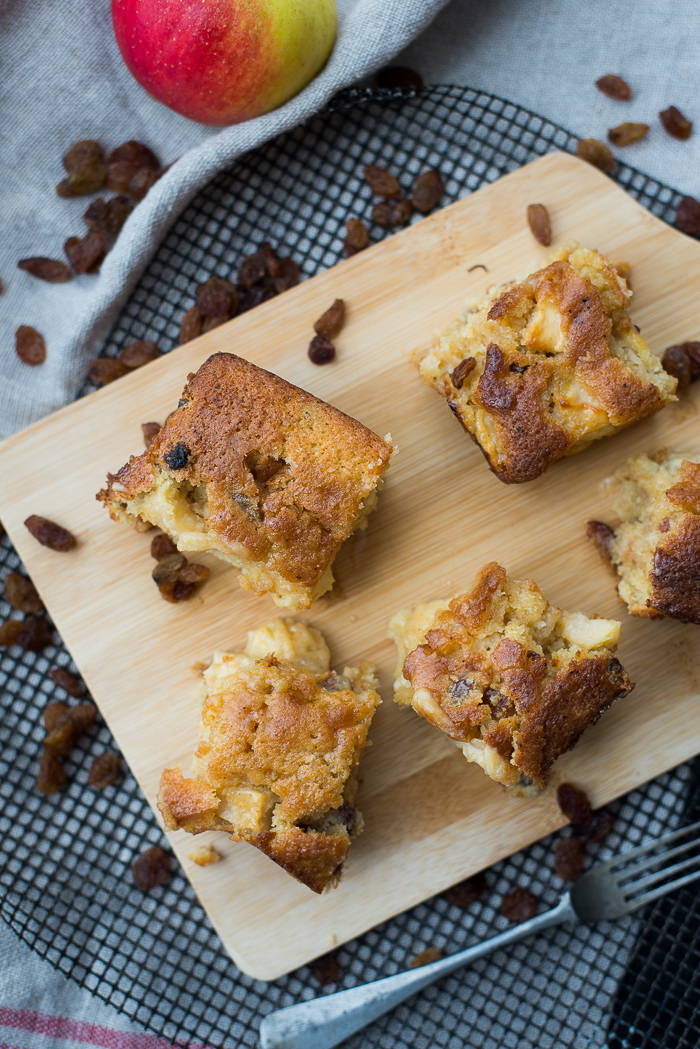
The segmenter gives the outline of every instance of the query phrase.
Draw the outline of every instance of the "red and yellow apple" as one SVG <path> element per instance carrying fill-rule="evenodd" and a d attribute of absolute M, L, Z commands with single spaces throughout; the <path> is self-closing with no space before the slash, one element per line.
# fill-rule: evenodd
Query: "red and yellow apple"
<path fill-rule="evenodd" d="M 112 18 L 118 46 L 131 74 L 152 96 L 182 115 L 201 123 L 218 126 L 241 122 L 274 109 L 299 92 L 322 68 L 333 46 L 337 25 L 336 0 L 112 0 Z"/>

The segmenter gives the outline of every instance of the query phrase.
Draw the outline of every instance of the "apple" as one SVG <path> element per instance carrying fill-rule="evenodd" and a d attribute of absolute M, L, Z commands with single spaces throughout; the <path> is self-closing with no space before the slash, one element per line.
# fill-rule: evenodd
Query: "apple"
<path fill-rule="evenodd" d="M 112 0 L 112 17 L 117 43 L 126 64 L 135 78 L 153 97 L 184 116 L 207 125 L 221 126 L 241 122 L 276 108 L 301 90 L 322 68 L 333 46 L 337 25 L 336 0 Z"/>

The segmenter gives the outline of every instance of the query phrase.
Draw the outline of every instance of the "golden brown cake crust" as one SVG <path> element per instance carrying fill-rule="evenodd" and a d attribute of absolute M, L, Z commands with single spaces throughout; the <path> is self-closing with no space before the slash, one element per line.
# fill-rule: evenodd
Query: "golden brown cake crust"
<path fill-rule="evenodd" d="M 427 631 L 418 631 L 419 644 L 412 648 L 411 614 L 401 612 L 392 623 L 392 633 L 400 648 L 396 685 L 398 702 L 410 702 L 419 713 L 464 747 L 465 756 L 480 763 L 496 779 L 513 786 L 520 772 L 544 787 L 548 770 L 559 755 L 573 747 L 586 727 L 594 723 L 613 702 L 634 688 L 612 651 L 620 626 L 612 621 L 588 620 L 579 614 L 564 613 L 548 604 L 535 582 L 511 580 L 501 566 L 492 562 L 481 571 L 473 590 L 430 612 Z M 502 758 L 500 763 L 488 757 L 484 744 Z M 425 616 L 418 606 L 413 615 Z"/>
<path fill-rule="evenodd" d="M 209 358 L 195 375 L 190 375 L 178 407 L 144 453 L 129 460 L 98 495 L 118 520 L 127 514 L 149 516 L 136 499 L 167 481 L 175 481 L 201 519 L 194 523 L 213 538 L 212 552 L 222 554 L 231 551 L 237 556 L 264 564 L 266 573 L 276 574 L 307 593 L 289 607 L 306 607 L 341 545 L 359 523 L 390 459 L 393 447 L 356 420 L 284 380 L 232 354 L 219 353 Z M 182 549 L 193 549 L 184 541 Z"/>
<path fill-rule="evenodd" d="M 463 321 L 440 339 L 421 364 L 422 378 L 442 394 L 465 429 L 479 445 L 493 471 L 505 483 L 519 483 L 536 478 L 560 457 L 585 447 L 591 441 L 644 418 L 660 409 L 673 395 L 675 381 L 665 373 L 632 324 L 627 311 L 630 292 L 604 256 L 571 243 L 560 250 L 552 263 L 473 308 Z M 464 376 L 461 361 L 474 361 Z"/>

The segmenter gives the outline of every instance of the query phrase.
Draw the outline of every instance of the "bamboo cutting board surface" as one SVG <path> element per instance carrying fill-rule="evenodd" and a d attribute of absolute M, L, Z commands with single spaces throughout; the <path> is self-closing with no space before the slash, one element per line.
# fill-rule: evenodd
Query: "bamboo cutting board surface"
<path fill-rule="evenodd" d="M 700 245 L 655 219 L 600 172 L 565 154 L 552 154 L 539 160 L 10 438 L 0 448 L 0 516 L 145 795 L 153 806 L 162 767 L 189 763 L 197 737 L 196 679 L 190 668 L 218 647 L 239 648 L 248 630 L 280 613 L 271 601 L 238 589 L 235 570 L 204 556 L 213 573 L 197 598 L 175 606 L 162 601 L 151 579 L 150 537 L 113 523 L 94 497 L 105 477 L 142 448 L 140 422 L 163 418 L 176 404 L 187 375 L 215 351 L 233 351 L 326 399 L 383 435 L 390 430 L 399 448 L 366 536 L 350 540 L 336 560 L 336 589 L 302 617 L 325 632 L 336 668 L 368 657 L 378 666 L 384 701 L 373 722 L 358 803 L 365 816 L 365 833 L 353 844 L 340 886 L 318 898 L 247 844 L 204 834 L 223 854 L 222 863 L 201 869 L 187 859 L 194 840 L 180 831 L 169 840 L 223 941 L 239 968 L 259 978 L 273 979 L 563 825 L 554 794 L 558 781 L 573 780 L 598 806 L 686 759 L 700 749 L 700 631 L 696 626 L 632 619 L 617 599 L 612 579 L 583 532 L 586 519 L 611 517 L 611 474 L 627 456 L 669 445 L 700 453 L 697 391 L 682 391 L 680 401 L 650 420 L 553 466 L 544 477 L 523 486 L 505 486 L 493 476 L 442 400 L 420 382 L 412 357 L 474 296 L 540 262 L 550 253 L 535 243 L 524 220 L 528 203 L 544 202 L 552 217 L 555 247 L 570 237 L 631 264 L 634 319 L 654 351 L 699 335 L 696 301 L 700 267 Z M 394 650 L 386 635 L 387 621 L 401 606 L 469 589 L 479 567 L 495 558 L 513 575 L 534 577 L 555 605 L 623 619 L 620 658 L 638 688 L 603 717 L 555 767 L 548 789 L 537 799 L 514 798 L 464 759 L 443 734 L 390 700 Z M 305 356 L 313 322 L 337 296 L 346 300 L 348 314 L 334 364 L 316 368 Z M 22 524 L 29 514 L 42 514 L 70 528 L 81 540 L 75 552 L 60 555 L 38 545 Z"/>

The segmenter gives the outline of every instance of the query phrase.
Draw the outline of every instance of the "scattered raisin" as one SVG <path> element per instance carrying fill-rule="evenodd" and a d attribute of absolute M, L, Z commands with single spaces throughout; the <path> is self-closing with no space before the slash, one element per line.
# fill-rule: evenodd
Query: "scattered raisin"
<path fill-rule="evenodd" d="M 279 275 L 273 278 L 273 284 L 275 292 L 279 294 L 298 284 L 300 279 L 300 272 L 298 264 L 290 257 L 283 257 L 279 262 Z"/>
<path fill-rule="evenodd" d="M 674 106 L 671 106 L 667 109 L 659 112 L 659 117 L 662 124 L 667 133 L 673 137 L 680 140 L 686 140 L 690 137 L 693 127 L 693 123 L 689 120 Z"/>
<path fill-rule="evenodd" d="M 418 968 L 432 963 L 444 957 L 444 952 L 440 949 L 436 947 L 428 947 L 414 956 L 409 963 L 409 968 Z"/>
<path fill-rule="evenodd" d="M 474 369 L 477 363 L 475 357 L 467 357 L 458 363 L 453 370 L 451 374 L 451 381 L 454 388 L 461 389 L 465 379 Z"/>
<path fill-rule="evenodd" d="M 102 198 L 98 198 L 92 202 L 82 217 L 89 228 L 103 230 L 116 236 L 120 231 L 129 214 L 133 209 L 128 197 L 120 195 L 110 198 L 109 202 Z"/>
<path fill-rule="evenodd" d="M 143 339 L 131 343 L 123 347 L 119 353 L 119 360 L 126 364 L 129 369 L 139 368 L 147 363 L 156 359 L 160 356 L 160 352 L 155 342 L 148 339 Z"/>
<path fill-rule="evenodd" d="M 62 667 L 55 667 L 50 670 L 50 676 L 53 682 L 74 698 L 80 698 L 83 694 L 85 690 L 83 682 L 69 671 Z"/>
<path fill-rule="evenodd" d="M 349 257 L 357 253 L 367 247 L 369 243 L 369 233 L 365 224 L 356 218 L 352 217 L 346 221 L 346 235 L 344 241 L 344 254 Z"/>
<path fill-rule="evenodd" d="M 182 319 L 179 336 L 179 344 L 182 345 L 190 341 L 200 335 L 202 324 L 202 316 L 197 306 L 195 305 L 185 312 Z"/>
<path fill-rule="evenodd" d="M 48 733 L 45 740 L 45 748 L 51 751 L 58 756 L 67 756 L 83 733 L 90 727 L 96 716 L 96 707 L 91 702 L 83 702 L 77 706 L 67 708 L 64 714 L 55 719 L 51 718 L 51 728 L 47 725 Z"/>
<path fill-rule="evenodd" d="M 415 208 L 422 213 L 427 213 L 437 206 L 444 193 L 444 187 L 442 179 L 438 171 L 434 169 L 429 169 L 418 176 L 415 182 L 411 199 Z"/>
<path fill-rule="evenodd" d="M 400 196 L 401 190 L 399 182 L 393 174 L 379 166 L 371 163 L 363 168 L 363 176 L 369 185 L 373 195 L 386 199 L 396 199 Z"/>
<path fill-rule="evenodd" d="M 130 197 L 137 203 L 141 201 L 157 180 L 158 177 L 155 171 L 148 168 L 141 168 L 135 172 L 129 180 L 128 185 L 128 192 Z"/>
<path fill-rule="evenodd" d="M 187 560 L 183 554 L 179 553 L 175 553 L 167 556 L 159 561 L 152 573 L 152 578 L 159 586 L 170 584 L 175 582 L 182 568 L 187 564 Z"/>
<path fill-rule="evenodd" d="M 75 236 L 69 237 L 64 244 L 64 251 L 74 271 L 78 274 L 92 273 L 96 272 L 105 255 L 105 243 L 106 235 L 104 230 L 93 228 L 82 238 Z"/>
<path fill-rule="evenodd" d="M 171 449 L 164 453 L 163 458 L 167 466 L 174 470 L 180 470 L 186 468 L 189 462 L 190 456 L 189 448 L 182 442 L 177 442 Z"/>
<path fill-rule="evenodd" d="M 515 922 L 522 922 L 533 918 L 537 910 L 537 902 L 534 896 L 526 889 L 522 887 L 518 887 L 503 898 L 501 906 L 502 914 L 509 920 Z"/>
<path fill-rule="evenodd" d="M 63 157 L 63 165 L 68 174 L 66 182 L 69 190 L 69 195 L 83 195 L 95 192 L 103 186 L 107 175 L 107 167 L 102 147 L 95 140 L 81 140 L 73 145 Z"/>
<path fill-rule="evenodd" d="M 138 141 L 131 139 L 112 150 L 107 159 L 108 165 L 117 162 L 126 161 L 132 164 L 137 169 L 148 168 L 158 172 L 161 163 L 151 149 Z"/>
<path fill-rule="evenodd" d="M 16 353 L 20 360 L 27 365 L 36 366 L 42 364 L 46 357 L 46 346 L 44 338 L 35 328 L 22 324 L 15 332 L 15 347 Z"/>
<path fill-rule="evenodd" d="M 150 548 L 151 556 L 160 562 L 173 555 L 178 553 L 176 544 L 167 534 L 158 534 L 152 539 Z"/>
<path fill-rule="evenodd" d="M 47 733 L 52 732 L 62 718 L 67 715 L 69 708 L 65 703 L 58 701 L 50 701 L 44 709 L 43 716 L 44 723 Z"/>
<path fill-rule="evenodd" d="M 39 771 L 37 777 L 37 788 L 43 795 L 51 795 L 59 792 L 68 780 L 59 758 L 51 750 L 44 749 L 39 761 Z"/>
<path fill-rule="evenodd" d="M 442 897 L 451 905 L 464 909 L 468 908 L 482 896 L 487 888 L 487 882 L 484 873 L 479 873 L 452 886 L 442 893 Z"/>
<path fill-rule="evenodd" d="M 21 629 L 15 641 L 26 651 L 38 652 L 42 650 L 52 642 L 52 627 L 48 620 L 42 615 L 30 614 L 21 623 Z"/>
<path fill-rule="evenodd" d="M 668 347 L 663 355 L 662 362 L 664 368 L 668 373 L 677 378 L 679 387 L 685 387 L 700 376 L 700 342 L 687 342 Z"/>
<path fill-rule="evenodd" d="M 151 444 L 162 428 L 160 424 L 154 421 L 143 423 L 141 425 L 145 447 L 149 448 Z"/>
<path fill-rule="evenodd" d="M 9 619 L 0 624 L 0 647 L 8 647 L 18 643 L 19 636 L 22 629 L 22 621 Z"/>
<path fill-rule="evenodd" d="M 585 859 L 585 851 L 582 842 L 575 836 L 557 841 L 555 848 L 555 870 L 559 877 L 568 882 L 574 882 L 581 875 Z"/>
<path fill-rule="evenodd" d="M 205 318 L 216 318 L 226 315 L 231 316 L 237 312 L 239 301 L 239 294 L 236 285 L 230 281 L 217 277 L 212 277 L 198 287 L 196 294 L 196 305 L 201 315 Z"/>
<path fill-rule="evenodd" d="M 615 159 L 610 149 L 605 143 L 593 138 L 581 139 L 577 142 L 576 151 L 578 157 L 586 161 L 604 172 L 609 173 L 613 171 L 615 166 Z"/>
<path fill-rule="evenodd" d="M 311 341 L 309 345 L 308 352 L 309 359 L 316 365 L 322 365 L 328 363 L 334 359 L 336 354 L 336 349 L 332 341 L 326 336 L 322 334 L 317 334 Z"/>
<path fill-rule="evenodd" d="M 345 304 L 343 299 L 336 299 L 333 303 L 314 324 L 314 330 L 319 334 L 325 336 L 331 340 L 339 334 L 343 326 L 345 318 Z"/>
<path fill-rule="evenodd" d="M 213 317 L 207 317 L 203 319 L 201 333 L 204 334 L 217 328 L 230 319 L 229 314 L 222 314 L 224 315 Z"/>
<path fill-rule="evenodd" d="M 69 281 L 72 276 L 71 270 L 63 261 L 51 259 L 47 257 L 32 257 L 18 261 L 18 268 L 29 273 L 35 277 L 50 283 L 60 283 Z"/>
<path fill-rule="evenodd" d="M 154 153 L 146 146 L 134 140 L 129 140 L 111 152 L 107 160 L 108 167 L 106 187 L 119 194 L 129 194 L 137 201 L 141 200 L 156 180 L 160 164 Z"/>
<path fill-rule="evenodd" d="M 675 221 L 678 228 L 684 232 L 693 236 L 700 236 L 700 201 L 690 196 L 683 196 L 680 201 L 677 208 Z"/>
<path fill-rule="evenodd" d="M 166 882 L 169 878 L 170 864 L 170 855 L 158 846 L 150 846 L 132 862 L 132 877 L 136 887 L 145 892 L 150 890 Z"/>
<path fill-rule="evenodd" d="M 153 571 L 152 576 L 158 587 L 163 599 L 171 603 L 177 603 L 187 599 L 192 596 L 199 584 L 209 578 L 210 571 L 206 566 L 194 563 L 190 564 L 182 554 L 173 553 L 160 560 Z"/>
<path fill-rule="evenodd" d="M 278 260 L 275 252 L 270 242 L 266 241 L 261 246 L 260 251 L 264 261 L 267 274 L 273 278 L 280 276 L 280 260 Z"/>
<path fill-rule="evenodd" d="M 66 552 L 75 548 L 77 541 L 74 535 L 65 528 L 50 520 L 38 515 L 32 515 L 25 520 L 24 524 L 36 540 L 43 545 L 55 551 Z"/>
<path fill-rule="evenodd" d="M 629 101 L 632 96 L 632 91 L 628 84 L 618 75 L 610 74 L 601 77 L 595 83 L 596 87 L 604 94 L 613 99 L 623 101 Z"/>
<path fill-rule="evenodd" d="M 557 800 L 560 810 L 571 823 L 589 823 L 593 817 L 593 811 L 587 796 L 582 790 L 569 783 L 561 783 L 557 789 Z"/>
<path fill-rule="evenodd" d="M 239 307 L 239 315 L 274 297 L 276 293 L 274 286 L 268 284 L 260 283 L 247 290 L 241 297 Z"/>
<path fill-rule="evenodd" d="M 312 978 L 320 985 L 326 985 L 336 983 L 341 979 L 341 970 L 334 952 L 330 952 L 315 959 L 310 963 L 309 967 Z"/>
<path fill-rule="evenodd" d="M 237 274 L 237 281 L 239 286 L 245 291 L 249 290 L 256 284 L 263 280 L 267 272 L 265 254 L 260 250 L 243 259 Z"/>
<path fill-rule="evenodd" d="M 620 146 L 628 145 L 640 140 L 646 136 L 650 129 L 648 124 L 637 122 L 624 122 L 608 131 L 608 140 L 615 145 Z"/>
<path fill-rule="evenodd" d="M 396 67 L 387 67 L 381 70 L 377 73 L 376 80 L 377 87 L 385 89 L 402 88 L 416 88 L 424 86 L 424 82 L 422 77 L 418 72 L 407 67 L 400 66 Z"/>
<path fill-rule="evenodd" d="M 210 570 L 207 566 L 196 563 L 187 563 L 179 573 L 177 581 L 193 585 L 197 585 L 207 580 L 210 575 Z"/>
<path fill-rule="evenodd" d="M 572 827 L 573 832 L 580 841 L 584 843 L 594 843 L 603 839 L 611 830 L 614 822 L 614 818 L 611 812 L 606 809 L 599 809 L 593 813 L 591 821 L 587 823 L 573 824 Z"/>
<path fill-rule="evenodd" d="M 398 202 L 381 201 L 373 207 L 371 215 L 373 221 L 384 229 L 392 229 L 407 223 L 413 215 L 414 209 L 413 201 L 407 198 Z"/>
<path fill-rule="evenodd" d="M 94 384 L 101 387 L 106 385 L 122 377 L 127 374 L 132 370 L 124 361 L 114 358 L 103 357 L 92 360 L 89 365 L 87 375 L 89 380 Z"/>
<path fill-rule="evenodd" d="M 123 764 L 119 755 L 108 751 L 94 758 L 88 772 L 88 783 L 90 787 L 101 790 L 118 782 L 123 774 Z"/>
<path fill-rule="evenodd" d="M 4 599 L 15 609 L 27 613 L 36 613 L 43 610 L 43 604 L 32 582 L 26 577 L 16 572 L 10 572 L 5 579 L 3 591 Z"/>
<path fill-rule="evenodd" d="M 531 231 L 536 240 L 543 246 L 550 246 L 552 237 L 550 217 L 546 207 L 542 204 L 530 204 L 527 209 L 527 220 Z"/>
<path fill-rule="evenodd" d="M 603 522 L 593 520 L 586 523 L 586 536 L 595 543 L 599 551 L 606 559 L 609 558 L 609 543 L 614 535 L 614 530 L 608 525 Z"/>
<path fill-rule="evenodd" d="M 411 218 L 415 210 L 413 201 L 409 198 L 404 199 L 396 202 L 392 206 L 394 221 L 394 225 L 405 225 Z"/>

